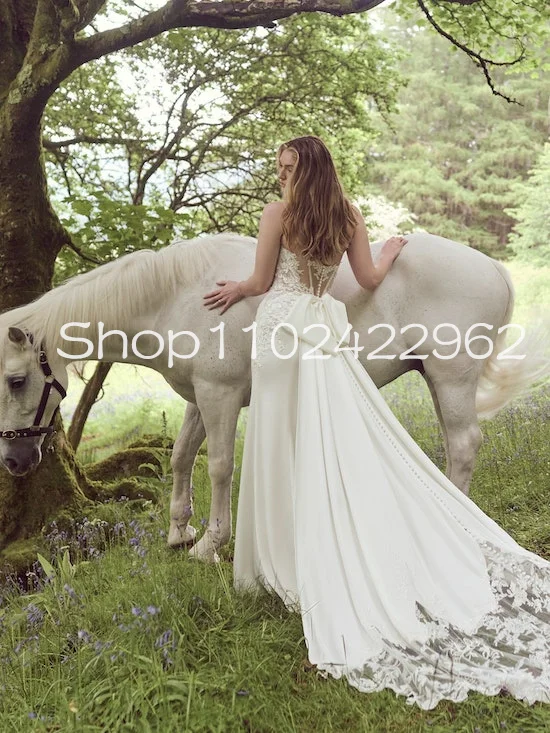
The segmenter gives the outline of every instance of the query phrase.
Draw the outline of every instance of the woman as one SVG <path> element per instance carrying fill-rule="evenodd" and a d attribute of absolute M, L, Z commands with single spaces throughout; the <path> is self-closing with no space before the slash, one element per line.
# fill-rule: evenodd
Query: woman
<path fill-rule="evenodd" d="M 550 562 L 522 548 L 439 471 L 399 423 L 350 348 L 346 306 L 328 293 L 344 250 L 359 285 L 372 290 L 380 284 L 407 240 L 395 236 L 386 242 L 376 267 L 372 261 L 364 219 L 345 197 L 329 152 L 319 137 L 304 136 L 281 145 L 277 155 L 283 200 L 265 207 L 260 224 L 254 273 L 246 281 L 217 283 L 222 287 L 205 295 L 205 306 L 225 310 L 241 298 L 269 291 L 257 310 L 257 352 L 252 354 L 252 388 L 242 466 L 234 553 L 234 584 L 238 590 L 262 586 L 276 590 L 288 607 L 301 613 L 309 659 L 324 676 L 345 677 L 358 689 L 366 692 L 390 688 L 426 710 L 435 707 L 440 699 L 463 700 L 471 689 L 491 696 L 502 690 L 529 702 L 550 700 Z"/>

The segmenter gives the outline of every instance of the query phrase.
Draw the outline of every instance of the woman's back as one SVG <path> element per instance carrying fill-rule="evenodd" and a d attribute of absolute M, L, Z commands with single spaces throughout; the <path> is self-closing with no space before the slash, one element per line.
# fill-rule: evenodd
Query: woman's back
<path fill-rule="evenodd" d="M 279 256 L 271 290 L 276 292 L 280 290 L 311 293 L 320 297 L 329 289 L 337 273 L 340 262 L 329 265 L 325 265 L 317 260 L 309 259 L 281 245 Z"/>
<path fill-rule="evenodd" d="M 281 267 L 286 274 L 294 267 L 296 271 L 296 277 L 305 288 L 305 292 L 310 292 L 318 296 L 323 295 L 330 287 L 335 277 L 344 254 L 336 252 L 328 264 L 316 259 L 305 256 L 302 252 L 288 246 L 283 234 L 281 238 L 281 251 L 275 275 L 274 284 L 280 279 L 279 272 Z M 350 227 L 348 231 L 348 246 L 353 236 L 354 230 Z M 288 254 L 284 254 L 285 250 Z"/>

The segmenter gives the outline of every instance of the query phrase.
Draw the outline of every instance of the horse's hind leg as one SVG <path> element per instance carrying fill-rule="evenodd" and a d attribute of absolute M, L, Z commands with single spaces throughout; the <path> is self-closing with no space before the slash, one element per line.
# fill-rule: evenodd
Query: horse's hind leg
<path fill-rule="evenodd" d="M 425 378 L 432 393 L 444 435 L 447 461 L 446 475 L 464 494 L 468 495 L 476 458 L 483 439 L 479 426 L 475 404 L 475 398 L 479 374 L 478 365 L 472 366 L 472 359 L 467 355 L 461 355 L 454 358 L 451 363 L 438 360 L 427 365 Z"/>
<path fill-rule="evenodd" d="M 441 410 L 438 399 L 437 391 L 430 377 L 426 372 L 422 372 L 422 375 L 430 391 L 440 426 L 443 438 L 446 461 L 446 474 L 448 478 L 451 462 L 449 444 L 447 431 Z"/>
<path fill-rule="evenodd" d="M 170 506 L 170 526 L 168 538 L 168 544 L 173 547 L 191 543 L 195 540 L 196 529 L 188 524 L 189 520 L 193 513 L 192 478 L 193 464 L 198 451 L 206 435 L 205 429 L 201 414 L 195 403 L 187 402 L 183 424 L 172 451 L 171 462 L 173 473 L 173 485 Z"/>

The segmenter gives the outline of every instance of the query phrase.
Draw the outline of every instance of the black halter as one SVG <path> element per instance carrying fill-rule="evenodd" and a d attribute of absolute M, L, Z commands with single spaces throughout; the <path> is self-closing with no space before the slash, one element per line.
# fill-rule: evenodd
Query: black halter
<path fill-rule="evenodd" d="M 54 420 L 59 409 L 59 404 L 55 409 L 48 426 L 39 426 L 45 411 L 52 387 L 55 387 L 62 399 L 66 396 L 66 391 L 62 384 L 54 377 L 42 345 L 39 353 L 39 362 L 42 370 L 45 376 L 45 382 L 42 394 L 33 425 L 27 428 L 12 430 L 0 431 L 0 437 L 8 440 L 12 440 L 16 438 L 37 437 L 41 435 L 55 433 L 53 425 Z M 32 334 L 26 333 L 32 344 L 33 340 Z"/>

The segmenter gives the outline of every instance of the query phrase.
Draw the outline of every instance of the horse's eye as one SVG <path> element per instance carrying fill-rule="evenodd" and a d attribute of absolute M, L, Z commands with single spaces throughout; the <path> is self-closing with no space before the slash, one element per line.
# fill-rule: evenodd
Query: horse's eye
<path fill-rule="evenodd" d="M 10 388 L 15 391 L 21 389 L 24 385 L 26 380 L 25 377 L 12 377 L 8 379 L 8 383 Z"/>

